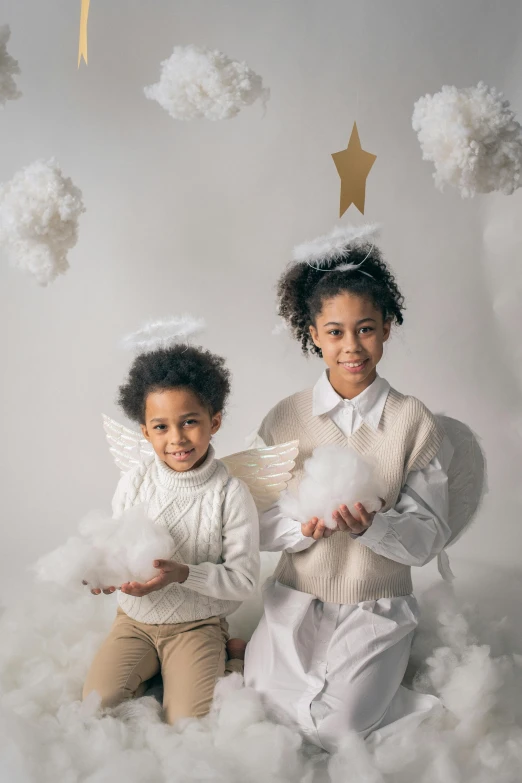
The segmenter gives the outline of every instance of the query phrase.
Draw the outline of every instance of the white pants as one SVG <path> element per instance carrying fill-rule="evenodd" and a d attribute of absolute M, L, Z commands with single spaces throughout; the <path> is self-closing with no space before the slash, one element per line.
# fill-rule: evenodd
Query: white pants
<path fill-rule="evenodd" d="M 407 690 L 400 685 L 408 662 L 413 634 L 418 622 L 418 605 L 413 596 L 363 602 L 353 605 L 323 603 L 312 595 L 294 590 L 271 580 L 264 588 L 264 614 L 247 648 L 245 664 L 245 684 L 263 693 L 268 709 L 275 719 L 295 725 L 309 741 L 330 752 L 337 750 L 348 732 L 354 731 L 364 738 L 377 729 L 409 716 L 417 720 L 429 713 L 438 702 L 436 698 Z"/>

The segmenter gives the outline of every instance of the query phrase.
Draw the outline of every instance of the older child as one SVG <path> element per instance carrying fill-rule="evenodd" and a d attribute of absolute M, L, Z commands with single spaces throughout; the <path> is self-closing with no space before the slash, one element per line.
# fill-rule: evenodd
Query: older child
<path fill-rule="evenodd" d="M 301 450 L 294 475 L 297 484 L 302 476 L 303 462 L 319 444 L 341 443 L 375 459 L 388 488 L 380 513 L 369 513 L 360 505 L 357 519 L 342 505 L 334 515 L 338 530 L 330 531 L 321 520 L 313 519 L 302 526 L 271 508 L 261 519 L 261 549 L 283 552 L 273 579 L 264 590 L 264 615 L 246 650 L 245 682 L 262 692 L 275 713 L 295 723 L 309 740 L 330 751 L 337 750 L 350 730 L 364 736 L 410 712 L 428 712 L 437 699 L 408 691 L 401 686 L 418 617 L 417 603 L 412 593 L 411 566 L 421 566 L 441 551 L 449 536 L 447 471 L 452 455 L 452 447 L 430 412 L 419 400 L 396 391 L 376 371 L 393 323 L 402 324 L 403 299 L 392 274 L 370 237 L 340 229 L 297 250 L 297 259 L 279 279 L 279 312 L 306 354 L 321 356 L 327 367 L 314 386 L 279 402 L 261 423 L 258 446 L 298 438 Z"/>

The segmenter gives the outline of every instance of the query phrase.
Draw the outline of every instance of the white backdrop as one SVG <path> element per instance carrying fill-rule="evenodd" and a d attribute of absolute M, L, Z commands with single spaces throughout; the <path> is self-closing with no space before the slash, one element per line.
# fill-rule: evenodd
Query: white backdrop
<path fill-rule="evenodd" d="M 321 369 L 319 360 L 306 360 L 286 337 L 274 338 L 274 285 L 295 243 L 329 230 L 336 223 L 340 183 L 330 155 L 346 146 L 354 119 L 358 122 L 363 148 L 379 156 L 368 180 L 366 219 L 383 223 L 383 247 L 407 298 L 406 324 L 390 343 L 381 371 L 399 390 L 419 396 L 430 408 L 463 419 L 482 436 L 490 467 L 490 493 L 475 527 L 456 548 L 460 556 L 518 565 L 522 543 L 520 495 L 520 307 L 521 191 L 510 197 L 490 196 L 464 202 L 457 193 L 436 191 L 410 122 L 414 100 L 448 83 L 464 87 L 480 80 L 504 90 L 522 116 L 520 1 L 318 0 L 92 0 L 89 29 L 89 66 L 76 70 L 79 0 L 0 0 L 0 21 L 12 25 L 11 51 L 24 71 L 18 81 L 24 95 L 1 113 L 0 181 L 37 158 L 54 156 L 83 192 L 87 212 L 81 219 L 79 244 L 70 255 L 71 271 L 45 290 L 0 259 L 2 354 L 2 441 L 3 537 L 0 547 L 0 596 L 4 600 L 26 583 L 25 566 L 63 540 L 87 510 L 108 506 L 117 477 L 101 431 L 101 412 L 119 416 L 113 402 L 130 360 L 117 346 L 119 339 L 147 318 L 186 311 L 205 316 L 210 326 L 204 345 L 226 356 L 234 376 L 234 393 L 217 447 L 221 454 L 242 448 L 246 436 L 276 400 L 314 381 Z M 143 95 L 143 87 L 158 80 L 160 61 L 170 55 L 173 45 L 190 43 L 219 48 L 260 72 L 272 93 L 265 116 L 257 105 L 229 121 L 179 123 Z M 361 219 L 353 206 L 341 222 Z"/>

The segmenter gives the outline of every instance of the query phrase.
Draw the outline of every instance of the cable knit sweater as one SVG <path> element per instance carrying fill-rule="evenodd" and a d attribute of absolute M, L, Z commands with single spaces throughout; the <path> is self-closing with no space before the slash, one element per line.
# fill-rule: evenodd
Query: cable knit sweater
<path fill-rule="evenodd" d="M 189 575 L 185 582 L 172 584 L 141 598 L 119 593 L 119 605 L 130 617 L 140 622 L 158 624 L 194 621 L 214 616 L 225 617 L 234 611 L 256 589 L 259 574 L 258 513 L 250 492 L 242 481 L 230 476 L 224 464 L 215 458 L 211 445 L 206 461 L 199 468 L 185 472 L 175 472 L 157 457 L 147 464 L 141 464 L 122 476 L 113 499 L 113 514 L 117 519 L 127 508 L 144 503 L 150 518 L 169 529 L 176 546 L 172 560 L 189 565 Z"/>

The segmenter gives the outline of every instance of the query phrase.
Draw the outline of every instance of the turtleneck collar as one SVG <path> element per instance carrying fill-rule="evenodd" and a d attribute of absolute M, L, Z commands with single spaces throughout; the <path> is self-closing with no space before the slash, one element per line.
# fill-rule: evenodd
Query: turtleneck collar
<path fill-rule="evenodd" d="M 218 466 L 218 463 L 215 458 L 215 451 L 210 443 L 205 461 L 200 467 L 183 472 L 176 471 L 167 466 L 156 454 L 154 455 L 156 468 L 156 472 L 158 483 L 166 489 L 180 492 L 187 491 L 194 491 L 206 484 L 213 475 Z"/>

